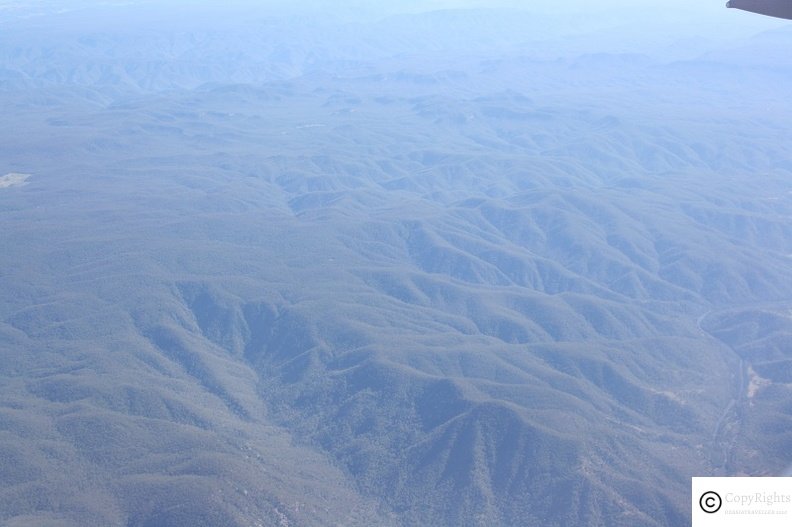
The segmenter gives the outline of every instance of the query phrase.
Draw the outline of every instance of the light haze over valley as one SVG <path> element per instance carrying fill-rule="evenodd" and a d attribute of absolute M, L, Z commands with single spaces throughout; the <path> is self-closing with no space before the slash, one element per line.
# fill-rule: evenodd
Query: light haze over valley
<path fill-rule="evenodd" d="M 719 1 L 358 2 L 30 1 L 0 0 L 0 476 L 0 525 L 11 527 L 582 526 L 651 527 L 689 525 L 691 476 L 779 476 L 792 469 L 792 50 L 792 24 L 727 8 Z"/>

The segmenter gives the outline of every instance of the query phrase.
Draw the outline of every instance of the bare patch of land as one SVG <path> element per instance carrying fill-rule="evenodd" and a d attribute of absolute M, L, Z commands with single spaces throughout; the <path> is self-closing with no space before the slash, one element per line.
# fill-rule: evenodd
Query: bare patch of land
<path fill-rule="evenodd" d="M 30 176 L 30 174 L 13 173 L 9 173 L 4 176 L 0 177 L 0 189 L 5 188 L 18 187 L 27 184 L 27 180 Z"/>
<path fill-rule="evenodd" d="M 773 382 L 760 376 L 749 365 L 748 369 L 748 373 L 750 381 L 748 388 L 747 396 L 750 399 L 754 398 L 759 391 L 761 389 L 772 384 Z"/>

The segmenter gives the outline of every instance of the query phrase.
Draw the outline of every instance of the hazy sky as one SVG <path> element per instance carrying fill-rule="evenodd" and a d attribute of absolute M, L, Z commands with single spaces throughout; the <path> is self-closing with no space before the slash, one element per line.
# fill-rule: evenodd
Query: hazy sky
<path fill-rule="evenodd" d="M 220 7 L 232 4 L 245 4 L 259 6 L 287 6 L 299 9 L 314 9 L 333 10 L 354 8 L 360 10 L 386 12 L 425 11 L 438 9 L 504 7 L 543 12 L 585 12 L 615 9 L 629 11 L 662 8 L 668 10 L 691 12 L 725 12 L 725 0 L 642 0 L 638 2 L 627 0 L 429 0 L 227 0 L 223 1 L 217 0 L 0 0 L 0 7 L 8 7 L 38 9 L 46 8 L 63 9 L 71 9 L 103 4 L 145 4 L 160 5 L 168 3 L 184 6 L 213 6 Z"/>
<path fill-rule="evenodd" d="M 223 21 L 254 19 L 253 15 L 240 17 L 234 13 L 255 11 L 255 19 L 284 13 L 300 16 L 319 14 L 318 19 L 330 20 L 335 17 L 347 20 L 371 21 L 390 15 L 443 9 L 507 7 L 544 15 L 553 15 L 564 24 L 568 16 L 577 34 L 585 33 L 588 29 L 600 31 L 604 28 L 613 28 L 618 32 L 644 33 L 653 38 L 701 38 L 712 40 L 740 38 L 783 26 L 792 27 L 789 22 L 726 8 L 724 0 L 609 0 L 328 0 L 24 0 L 0 0 L 0 9 L 5 15 L 5 22 L 9 23 L 8 16 L 26 17 L 47 13 L 82 12 L 83 8 L 101 5 L 144 5 L 148 13 L 156 18 L 156 14 L 169 10 L 165 6 L 176 7 L 182 22 L 201 12 L 212 12 L 204 19 Z M 91 17 L 80 15 L 83 23 Z M 145 20 L 148 15 L 144 14 L 137 21 Z"/>

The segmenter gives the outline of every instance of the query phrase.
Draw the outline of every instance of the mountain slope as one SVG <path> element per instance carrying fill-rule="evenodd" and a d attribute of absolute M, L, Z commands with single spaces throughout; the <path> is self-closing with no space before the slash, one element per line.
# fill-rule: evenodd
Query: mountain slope
<path fill-rule="evenodd" d="M 792 293 L 792 243 L 788 81 L 760 68 L 736 75 L 723 65 L 719 84 L 683 65 L 635 55 L 590 53 L 549 61 L 529 56 L 517 45 L 507 55 L 421 54 L 411 45 L 376 44 L 395 52 L 386 60 L 374 51 L 349 63 L 275 75 L 208 71 L 130 70 L 126 79 L 56 69 L 46 80 L 47 56 L 26 55 L 37 68 L 25 82 L 9 81 L 0 97 L 10 127 L 0 130 L 1 173 L 31 174 L 25 185 L 0 189 L 0 392 L 0 521 L 9 525 L 553 525 L 664 526 L 687 522 L 691 475 L 768 474 L 789 462 L 788 304 Z M 429 25 L 460 16 L 446 13 L 420 18 Z M 126 44 L 101 42 L 97 49 L 128 49 Z M 763 87 L 742 98 L 746 83 Z"/>

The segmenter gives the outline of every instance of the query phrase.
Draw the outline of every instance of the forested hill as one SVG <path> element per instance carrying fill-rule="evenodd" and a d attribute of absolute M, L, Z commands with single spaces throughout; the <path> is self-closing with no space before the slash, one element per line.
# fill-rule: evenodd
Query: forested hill
<path fill-rule="evenodd" d="M 689 522 L 691 475 L 775 475 L 792 462 L 792 159 L 789 49 L 792 30 L 747 18 L 697 37 L 687 24 L 675 33 L 662 32 L 665 10 L 647 31 L 626 23 L 649 16 L 475 9 L 309 18 L 239 7 L 222 17 L 215 7 L 189 11 L 115 2 L 74 10 L 56 2 L 27 6 L 5 2 L 0 7 L 0 364 L 0 524 L 11 526 L 219 526 L 385 525 L 670 526 Z"/>

